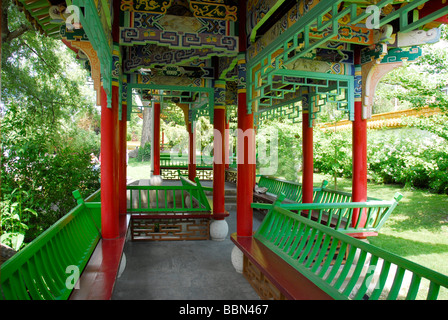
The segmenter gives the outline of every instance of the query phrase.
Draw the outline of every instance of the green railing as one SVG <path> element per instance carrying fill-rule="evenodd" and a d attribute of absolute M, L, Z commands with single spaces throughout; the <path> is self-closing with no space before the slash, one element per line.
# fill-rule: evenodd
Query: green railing
<path fill-rule="evenodd" d="M 272 205 L 270 210 L 254 237 L 265 245 L 320 288 L 335 299 L 368 299 L 372 300 L 383 299 L 437 299 L 441 288 L 446 291 L 448 287 L 448 277 L 391 253 L 346 235 L 333 229 L 310 220 L 278 206 Z"/>
<path fill-rule="evenodd" d="M 207 212 L 211 212 L 211 208 L 206 196 L 205 197 L 204 189 L 197 179 L 196 184 L 183 184 L 180 186 L 127 186 L 129 203 L 127 205 L 127 213 L 134 213 L 191 213 L 195 212 L 200 213 Z"/>
<path fill-rule="evenodd" d="M 77 206 L 1 266 L 0 273 L 0 299 L 11 300 L 61 300 L 68 299 L 75 284 L 74 282 L 84 269 L 101 236 L 101 204 L 96 202 L 84 202 L 79 193 L 75 190 L 74 195 L 78 202 Z"/>
<path fill-rule="evenodd" d="M 188 168 L 189 161 L 189 157 L 183 155 L 181 156 L 173 155 L 166 153 L 160 154 L 160 166 L 163 168 Z M 204 168 L 209 169 L 213 169 L 213 156 L 197 156 L 196 163 L 197 169 Z"/>
<path fill-rule="evenodd" d="M 298 203 L 302 203 L 302 186 L 300 183 L 283 180 L 274 177 L 264 176 L 260 176 L 258 186 L 267 188 L 267 192 L 278 197 L 282 194 L 284 194 L 287 200 Z M 324 180 L 321 186 L 313 188 L 313 203 L 340 203 L 351 202 L 353 196 L 349 193 L 325 188 L 328 184 L 328 181 Z M 368 201 L 380 200 L 369 197 Z"/>
<path fill-rule="evenodd" d="M 276 202 L 278 206 L 295 212 L 306 218 L 335 229 L 343 233 L 353 235 L 359 234 L 370 235 L 376 235 L 395 208 L 403 196 L 397 192 L 391 201 L 378 200 L 374 200 L 366 202 L 326 203 L 281 203 L 285 196 L 280 196 Z M 251 208 L 266 209 L 270 209 L 270 204 L 253 203 Z"/>

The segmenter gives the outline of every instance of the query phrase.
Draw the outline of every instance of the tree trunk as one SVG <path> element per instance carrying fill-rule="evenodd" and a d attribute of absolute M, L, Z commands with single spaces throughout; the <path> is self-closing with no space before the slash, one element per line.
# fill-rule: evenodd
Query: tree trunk
<path fill-rule="evenodd" d="M 151 126 L 152 108 L 144 106 L 143 111 L 143 121 L 141 137 L 140 143 L 141 141 L 140 147 L 142 148 L 144 147 L 146 143 L 150 143 L 151 141 Z"/>

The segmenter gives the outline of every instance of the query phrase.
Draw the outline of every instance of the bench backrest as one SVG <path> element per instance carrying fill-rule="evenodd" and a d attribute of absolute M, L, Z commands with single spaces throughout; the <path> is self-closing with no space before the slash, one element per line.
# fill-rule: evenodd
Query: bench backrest
<path fill-rule="evenodd" d="M 440 289 L 448 290 L 448 277 L 386 251 L 346 235 L 333 229 L 310 220 L 278 206 L 273 205 L 260 226 L 254 237 L 265 245 L 320 288 L 335 299 L 369 299 L 373 300 L 382 299 L 437 299 Z"/>
<path fill-rule="evenodd" d="M 160 155 L 160 166 L 163 168 L 172 168 L 183 167 L 187 168 L 189 163 L 189 159 L 188 155 L 181 155 L 181 156 L 174 154 L 173 155 L 165 153 Z M 209 156 L 198 156 L 196 159 L 196 164 L 198 167 L 202 167 L 213 168 L 213 157 Z"/>
<path fill-rule="evenodd" d="M 180 213 L 193 212 L 211 212 L 211 208 L 204 192 L 204 188 L 197 180 L 196 184 L 190 183 L 181 178 L 182 184 L 181 186 L 127 186 L 130 201 L 127 203 L 127 213 L 171 213 L 176 212 Z"/>
<path fill-rule="evenodd" d="M 378 200 L 365 202 L 331 203 L 282 203 L 284 199 L 284 195 L 280 195 L 275 202 L 276 206 L 292 211 L 304 217 L 337 230 L 343 233 L 352 235 L 361 234 L 375 235 L 379 231 L 398 204 L 402 197 L 401 193 L 397 193 L 391 201 Z M 272 208 L 270 204 L 265 204 L 253 203 L 252 208 L 268 209 Z"/>
<path fill-rule="evenodd" d="M 266 176 L 261 175 L 258 182 L 258 186 L 267 188 L 267 192 L 274 194 L 278 196 L 284 194 L 287 199 L 294 202 L 301 203 L 302 201 L 302 186 L 300 183 L 278 179 L 278 178 Z M 325 179 L 321 186 L 313 188 L 313 202 L 320 202 L 326 199 L 331 199 L 328 196 L 324 197 L 322 192 L 328 183 Z M 327 194 L 331 190 L 326 189 L 325 189 Z"/>
<path fill-rule="evenodd" d="M 78 205 L 1 266 L 0 273 L 0 299 L 11 300 L 61 300 L 68 299 L 74 287 L 74 282 L 84 269 L 101 236 L 101 207 L 94 203 L 86 204 L 77 195 Z"/>
<path fill-rule="evenodd" d="M 258 184 L 259 187 L 266 187 L 268 192 L 278 196 L 284 194 L 287 199 L 294 202 L 301 203 L 302 201 L 302 186 L 300 183 L 278 179 L 278 178 L 266 176 L 260 176 Z M 328 181 L 324 180 L 321 186 L 313 188 L 313 203 L 338 203 L 351 202 L 352 198 L 351 194 L 346 192 L 327 189 Z M 378 199 L 368 198 L 368 201 Z"/>

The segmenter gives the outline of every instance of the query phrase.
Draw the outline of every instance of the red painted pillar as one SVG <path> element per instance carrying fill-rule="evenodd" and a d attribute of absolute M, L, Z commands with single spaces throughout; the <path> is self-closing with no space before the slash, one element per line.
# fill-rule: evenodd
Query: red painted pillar
<path fill-rule="evenodd" d="M 115 106 L 108 108 L 107 103 L 107 95 L 103 87 L 101 89 L 101 211 L 102 237 L 105 239 L 113 239 L 119 237 L 119 228 L 118 219 L 119 215 L 118 210 L 118 205 L 116 189 L 117 183 L 116 179 L 117 179 L 115 168 L 116 148 L 116 123 L 114 113 L 118 112 L 112 108 Z"/>
<path fill-rule="evenodd" d="M 230 146 L 230 124 L 226 119 L 225 126 L 225 164 L 225 168 L 226 170 L 230 168 L 230 158 L 229 160 L 230 152 L 229 148 Z"/>
<path fill-rule="evenodd" d="M 126 188 L 127 184 L 126 182 L 127 174 L 127 105 L 122 103 L 121 119 L 119 122 L 119 130 L 120 134 L 119 147 L 119 210 L 120 214 L 126 214 L 127 210 L 127 192 Z"/>
<path fill-rule="evenodd" d="M 302 144 L 303 160 L 303 164 L 302 191 L 302 203 L 313 203 L 313 173 L 314 169 L 313 158 L 313 129 L 310 125 L 309 120 L 311 104 L 309 100 L 309 95 L 304 95 L 302 102 Z"/>
<path fill-rule="evenodd" d="M 352 148 L 353 158 L 352 199 L 353 202 L 365 202 L 367 199 L 367 120 L 362 118 L 362 102 L 360 94 L 359 96 L 355 97 L 354 112 L 355 119 L 352 123 L 352 138 L 353 144 Z M 361 66 L 360 50 L 358 47 L 355 51 L 355 58 L 356 72 L 355 77 L 361 77 L 360 64 Z M 352 220 L 352 226 L 357 223 L 359 216 L 359 210 L 355 211 Z M 363 216 L 359 226 L 363 226 L 367 217 Z M 365 215 L 365 212 L 360 214 Z"/>
<path fill-rule="evenodd" d="M 238 121 L 237 144 L 237 236 L 252 236 L 253 230 L 253 210 L 250 206 L 253 201 L 253 192 L 255 185 L 255 141 L 253 123 L 253 114 L 247 114 L 246 93 L 241 91 L 238 95 Z"/>
<path fill-rule="evenodd" d="M 115 206 L 116 206 L 119 213 L 119 168 L 120 164 L 119 162 L 120 156 L 119 151 L 120 153 L 120 140 L 119 117 L 119 87 L 112 84 L 112 100 L 111 102 L 113 111 L 114 133 L 114 149 L 113 153 L 114 159 L 114 170 L 113 168 L 114 176 L 114 184 L 113 186 Z"/>
<path fill-rule="evenodd" d="M 253 121 L 253 114 L 247 114 L 246 85 L 246 56 L 245 54 L 247 46 L 246 21 L 246 11 L 247 1 L 243 0 L 239 0 L 239 25 L 238 32 L 239 38 L 238 73 L 238 109 L 237 114 L 238 120 L 237 129 L 237 236 L 252 236 L 253 232 L 253 210 L 250 205 L 253 201 L 253 193 L 255 185 L 255 172 L 256 168 L 255 155 L 255 141 Z"/>
<path fill-rule="evenodd" d="M 194 181 L 196 176 L 196 142 L 195 140 L 196 136 L 195 132 L 196 130 L 192 122 L 191 122 L 187 124 L 187 125 L 189 137 L 189 157 L 188 172 L 188 176 L 191 181 Z"/>
<path fill-rule="evenodd" d="M 155 102 L 154 105 L 154 123 L 153 121 L 154 127 L 154 139 L 153 137 L 154 144 L 153 149 L 154 153 L 153 157 L 154 169 L 153 175 L 160 175 L 160 123 L 160 119 L 161 109 L 160 102 Z"/>
<path fill-rule="evenodd" d="M 224 102 L 218 98 L 224 96 L 220 93 L 225 92 L 225 81 L 215 81 L 215 95 L 214 122 L 214 141 L 213 176 L 213 218 L 216 220 L 222 220 L 226 217 L 225 206 L 225 145 L 224 140 L 226 111 Z"/>

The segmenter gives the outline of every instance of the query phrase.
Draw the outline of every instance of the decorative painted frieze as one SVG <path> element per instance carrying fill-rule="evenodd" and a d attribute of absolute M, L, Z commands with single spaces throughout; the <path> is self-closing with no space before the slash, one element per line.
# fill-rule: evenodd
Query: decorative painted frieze
<path fill-rule="evenodd" d="M 137 71 L 141 68 L 151 68 L 155 66 L 162 65 L 197 65 L 196 61 L 200 61 L 211 57 L 212 56 L 219 56 L 224 54 L 219 51 L 215 51 L 211 49 L 172 49 L 151 44 L 148 44 L 143 46 L 132 46 L 127 49 L 127 56 L 124 62 L 124 72 L 130 72 Z"/>
<path fill-rule="evenodd" d="M 197 33 L 193 33 L 180 31 L 178 32 L 153 29 L 133 28 L 120 28 L 120 39 L 122 45 L 136 45 L 155 44 L 172 48 L 183 49 L 202 49 L 206 48 L 236 54 L 238 51 L 238 37 L 226 36 L 217 34 Z"/>

